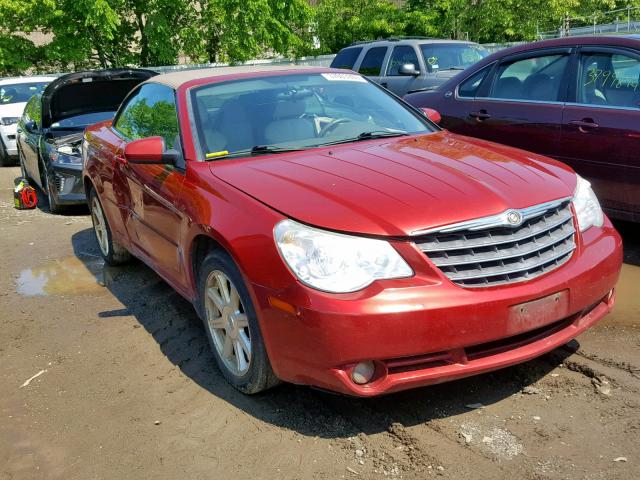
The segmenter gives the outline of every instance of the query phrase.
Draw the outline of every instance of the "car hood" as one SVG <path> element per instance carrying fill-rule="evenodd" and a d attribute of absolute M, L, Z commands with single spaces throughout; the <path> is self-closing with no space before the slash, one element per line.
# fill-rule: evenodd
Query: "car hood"
<path fill-rule="evenodd" d="M 523 151 L 442 131 L 434 134 L 364 142 L 308 151 L 214 162 L 209 168 L 214 175 L 287 216 L 308 224 L 332 230 L 384 236 L 408 236 L 422 230 L 500 213 L 509 208 L 522 208 L 571 196 L 577 180 L 571 169 L 555 161 Z"/>
<path fill-rule="evenodd" d="M 138 69 L 110 69 L 93 71 L 80 72 L 64 75 L 51 82 L 42 93 L 42 128 L 48 128 L 53 123 L 78 115 L 97 112 L 116 111 L 128 93 L 140 83 L 158 74 L 150 70 Z"/>
<path fill-rule="evenodd" d="M 0 117 L 11 117 L 20 118 L 23 112 L 27 102 L 21 102 L 19 103 L 13 103 L 4 105 L 0 105 Z"/>

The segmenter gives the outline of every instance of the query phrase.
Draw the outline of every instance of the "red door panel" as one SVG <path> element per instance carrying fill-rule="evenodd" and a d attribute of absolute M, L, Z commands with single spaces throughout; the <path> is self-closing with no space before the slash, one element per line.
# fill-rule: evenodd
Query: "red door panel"
<path fill-rule="evenodd" d="M 168 165 L 149 165 L 133 164 L 125 162 L 119 167 L 125 184 L 124 189 L 128 196 L 126 204 L 127 229 L 134 248 L 160 270 L 165 277 L 174 281 L 182 276 L 181 251 L 179 244 L 180 235 L 184 214 L 178 207 L 179 199 L 184 179 L 183 173 Z"/>

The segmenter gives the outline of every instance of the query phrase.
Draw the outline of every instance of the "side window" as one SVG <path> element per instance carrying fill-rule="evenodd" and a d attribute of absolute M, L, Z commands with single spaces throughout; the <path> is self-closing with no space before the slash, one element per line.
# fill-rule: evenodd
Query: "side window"
<path fill-rule="evenodd" d="M 352 69 L 356 61 L 362 50 L 362 46 L 357 48 L 346 48 L 340 51 L 336 56 L 331 64 L 331 68 Z"/>
<path fill-rule="evenodd" d="M 583 53 L 580 58 L 580 75 L 578 89 L 578 102 L 585 104 L 640 108 L 640 60 L 621 53 Z"/>
<path fill-rule="evenodd" d="M 414 48 L 410 46 L 398 46 L 394 47 L 387 71 L 387 76 L 397 76 L 399 75 L 398 71 L 401 65 L 410 63 L 415 65 L 416 70 L 420 68 L 418 57 Z"/>
<path fill-rule="evenodd" d="M 34 121 L 39 129 L 41 126 L 41 122 L 40 95 L 35 95 L 30 99 L 25 107 L 24 116 L 25 122 Z"/>
<path fill-rule="evenodd" d="M 477 72 L 467 79 L 461 83 L 458 87 L 458 96 L 465 98 L 472 98 L 476 97 L 479 88 L 481 84 L 491 69 L 492 66 L 490 65 Z"/>
<path fill-rule="evenodd" d="M 569 55 L 559 54 L 528 58 L 509 63 L 501 64 L 491 91 L 490 97 L 517 100 L 551 101 L 558 101 L 563 77 L 568 63 Z"/>
<path fill-rule="evenodd" d="M 362 61 L 358 71 L 363 75 L 374 76 L 379 76 L 381 72 L 383 62 L 387 51 L 387 47 L 377 47 L 369 49 L 369 50 L 364 57 L 363 61 Z"/>
<path fill-rule="evenodd" d="M 136 94 L 130 99 L 117 118 L 114 128 L 128 138 L 132 140 L 154 136 L 164 137 L 166 149 L 173 148 L 179 140 L 178 120 L 174 92 L 170 87 L 153 83 L 149 83 L 142 86 Z"/>

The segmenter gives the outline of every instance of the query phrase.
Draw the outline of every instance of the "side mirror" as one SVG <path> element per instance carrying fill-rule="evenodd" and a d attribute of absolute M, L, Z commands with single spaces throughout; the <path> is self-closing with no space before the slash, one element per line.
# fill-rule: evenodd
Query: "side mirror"
<path fill-rule="evenodd" d="M 136 164 L 174 164 L 178 156 L 178 152 L 174 150 L 165 151 L 165 146 L 164 139 L 158 136 L 139 139 L 132 141 L 126 144 L 124 151 L 124 157 L 129 163 Z"/>
<path fill-rule="evenodd" d="M 437 110 L 431 108 L 427 108 L 425 107 L 420 109 L 429 120 L 436 124 L 440 124 L 441 120 L 442 120 L 441 115 Z"/>
<path fill-rule="evenodd" d="M 416 76 L 420 75 L 420 71 L 416 69 L 415 65 L 412 63 L 406 63 L 408 64 L 403 64 L 399 67 L 398 72 L 400 75 L 409 76 Z"/>
<path fill-rule="evenodd" d="M 38 127 L 35 121 L 29 121 L 24 124 L 25 131 L 29 133 L 33 134 L 38 132 Z"/>

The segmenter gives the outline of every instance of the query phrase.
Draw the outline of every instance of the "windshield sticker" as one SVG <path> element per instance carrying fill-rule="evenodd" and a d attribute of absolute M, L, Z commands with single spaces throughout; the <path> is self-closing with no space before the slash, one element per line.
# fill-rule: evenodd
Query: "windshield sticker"
<path fill-rule="evenodd" d="M 331 81 L 344 81 L 359 82 L 366 83 L 366 80 L 362 77 L 358 75 L 353 74 L 341 73 L 323 73 L 320 75 L 326 79 L 326 80 Z"/>

